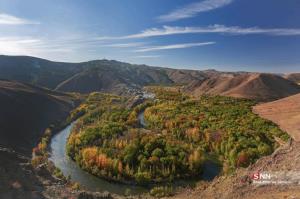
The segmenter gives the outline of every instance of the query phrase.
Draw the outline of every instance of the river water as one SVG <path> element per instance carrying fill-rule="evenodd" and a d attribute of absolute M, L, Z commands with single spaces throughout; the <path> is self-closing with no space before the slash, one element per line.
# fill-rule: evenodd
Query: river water
<path fill-rule="evenodd" d="M 141 127 L 145 128 L 147 126 L 145 120 L 144 115 L 144 111 L 143 111 L 139 113 L 138 116 L 138 120 Z"/>

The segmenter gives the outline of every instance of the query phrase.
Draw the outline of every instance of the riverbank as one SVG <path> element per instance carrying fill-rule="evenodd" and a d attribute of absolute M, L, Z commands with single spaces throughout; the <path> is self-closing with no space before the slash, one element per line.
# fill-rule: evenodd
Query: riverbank
<path fill-rule="evenodd" d="M 140 187 L 123 185 L 123 184 L 109 182 L 105 180 L 92 175 L 88 173 L 83 170 L 72 160 L 66 155 L 66 147 L 67 139 L 71 131 L 72 127 L 74 123 L 73 123 L 67 127 L 59 133 L 55 135 L 52 139 L 50 147 L 50 155 L 49 160 L 53 162 L 55 166 L 59 168 L 65 176 L 71 176 L 71 181 L 80 183 L 80 185 L 90 191 L 107 191 L 118 194 L 123 195 L 126 193 L 139 194 L 147 192 L 148 190 Z"/>
<path fill-rule="evenodd" d="M 125 199 L 125 197 L 114 194 L 107 192 L 89 192 L 82 189 L 75 189 L 69 184 L 63 181 L 58 179 L 51 174 L 46 167 L 46 165 L 41 165 L 37 168 L 32 167 L 30 163 L 30 158 L 22 155 L 10 149 L 0 148 L 0 194 L 0 199 L 63 199 L 67 198 L 78 199 Z M 146 196 L 145 198 L 151 198 Z"/>

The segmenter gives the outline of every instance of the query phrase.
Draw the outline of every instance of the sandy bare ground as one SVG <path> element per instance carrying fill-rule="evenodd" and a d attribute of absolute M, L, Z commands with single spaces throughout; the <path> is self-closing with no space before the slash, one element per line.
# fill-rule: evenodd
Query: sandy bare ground
<path fill-rule="evenodd" d="M 297 94 L 292 96 L 275 101 L 258 105 L 253 108 L 253 111 L 258 114 L 262 117 L 272 121 L 280 126 L 280 128 L 284 130 L 288 133 L 289 133 L 292 138 L 297 141 L 300 141 L 300 94 Z"/>

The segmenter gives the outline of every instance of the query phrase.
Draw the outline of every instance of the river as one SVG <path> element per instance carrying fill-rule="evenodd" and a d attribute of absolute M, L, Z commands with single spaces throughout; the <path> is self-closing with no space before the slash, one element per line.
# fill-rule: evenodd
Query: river
<path fill-rule="evenodd" d="M 147 125 L 146 124 L 144 116 L 144 111 L 143 111 L 139 113 L 138 116 L 138 121 L 140 126 L 144 128 L 146 128 Z"/>
<path fill-rule="evenodd" d="M 88 173 L 83 170 L 72 160 L 67 156 L 66 151 L 66 145 L 68 137 L 74 124 L 72 123 L 52 138 L 50 148 L 50 155 L 49 159 L 54 163 L 56 167 L 60 168 L 65 176 L 70 176 L 72 181 L 77 182 L 86 189 L 90 191 L 97 191 L 101 192 L 106 191 L 117 194 L 122 195 L 130 193 L 130 194 L 135 195 L 141 194 L 149 191 L 149 189 L 143 187 L 110 182 L 92 175 Z M 209 161 L 204 164 L 204 171 L 202 177 L 203 180 L 209 181 L 219 174 L 220 170 L 220 166 L 213 161 Z M 138 116 L 139 123 L 142 127 L 146 127 L 146 123 L 144 117 L 144 112 L 141 112 Z M 178 180 L 174 185 L 177 186 L 184 186 L 190 183 L 185 181 Z"/>

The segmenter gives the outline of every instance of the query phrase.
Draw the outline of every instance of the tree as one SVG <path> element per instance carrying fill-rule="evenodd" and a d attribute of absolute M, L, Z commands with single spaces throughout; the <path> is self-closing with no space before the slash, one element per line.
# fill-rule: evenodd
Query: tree
<path fill-rule="evenodd" d="M 159 158 L 163 156 L 164 153 L 162 149 L 158 148 L 157 147 L 154 151 L 153 149 L 152 156 L 155 156 Z"/>
<path fill-rule="evenodd" d="M 249 160 L 249 156 L 246 152 L 242 151 L 243 152 L 240 152 L 237 159 L 237 164 L 236 162 L 237 167 L 241 167 L 248 166 L 250 158 Z"/>

